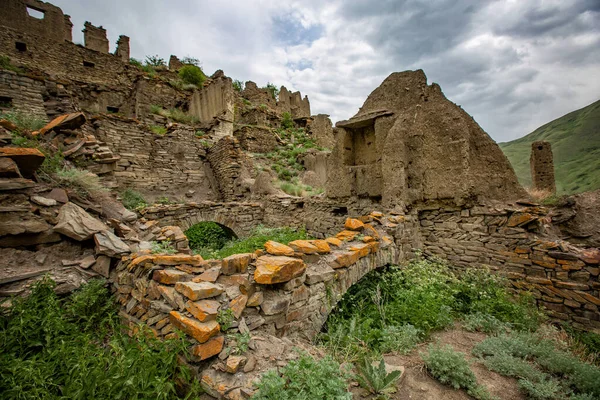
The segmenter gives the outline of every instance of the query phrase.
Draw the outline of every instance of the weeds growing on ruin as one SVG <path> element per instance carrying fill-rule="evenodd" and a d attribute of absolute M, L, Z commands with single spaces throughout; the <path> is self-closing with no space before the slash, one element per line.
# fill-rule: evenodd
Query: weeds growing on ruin
<path fill-rule="evenodd" d="M 142 194 L 132 189 L 129 188 L 120 193 L 120 198 L 122 203 L 127 209 L 131 210 L 135 210 L 146 207 L 148 204 Z"/>
<path fill-rule="evenodd" d="M 65 188 L 72 189 L 78 194 L 83 197 L 88 197 L 95 192 L 104 192 L 108 190 L 102 184 L 98 176 L 86 170 L 75 168 L 66 168 L 66 167 L 56 171 L 54 175 L 54 179 L 59 186 Z"/>
<path fill-rule="evenodd" d="M 206 75 L 204 73 L 201 68 L 195 65 L 190 64 L 186 65 L 179 69 L 178 74 L 181 79 L 184 83 L 190 84 L 195 86 L 201 88 L 206 79 Z"/>
<path fill-rule="evenodd" d="M 373 394 L 379 396 L 376 398 L 385 400 L 389 398 L 388 394 L 396 392 L 395 383 L 400 377 L 402 372 L 398 370 L 389 372 L 386 371 L 385 362 L 382 357 L 378 364 L 374 366 L 366 357 L 362 362 L 357 365 L 357 369 L 358 373 L 356 377 L 360 386 L 367 390 Z"/>
<path fill-rule="evenodd" d="M 179 398 L 176 385 L 190 387 L 189 397 L 198 396 L 200 389 L 190 370 L 177 359 L 179 354 L 184 354 L 189 344 L 181 337 L 165 340 L 156 339 L 148 328 L 140 327 L 139 331 L 131 337 L 118 324 L 118 307 L 112 299 L 104 281 L 92 280 L 66 299 L 60 299 L 54 292 L 55 283 L 46 278 L 34 285 L 30 296 L 26 298 L 13 298 L 11 306 L 6 313 L 0 316 L 0 391 L 3 399 L 43 398 L 48 399 L 68 398 L 95 399 L 134 398 L 173 399 Z"/>
<path fill-rule="evenodd" d="M 153 104 L 150 108 L 151 113 L 156 114 L 180 123 L 191 124 L 196 123 L 200 120 L 197 117 L 189 115 L 182 110 L 177 108 L 173 108 L 166 110 L 161 107 Z M 163 132 L 158 134 L 164 134 Z M 154 125 L 151 129 L 155 127 Z M 165 132 L 166 134 L 166 127 Z"/>
<path fill-rule="evenodd" d="M 245 83 L 240 80 L 239 80 L 235 79 L 237 80 L 233 80 L 233 86 L 234 90 L 241 93 L 243 90 L 245 85 L 243 84 Z"/>
<path fill-rule="evenodd" d="M 22 68 L 12 65 L 10 58 L 7 56 L 0 56 L 0 69 L 8 70 L 19 73 L 24 72 Z"/>
<path fill-rule="evenodd" d="M 258 389 L 252 399 L 257 400 L 298 400 L 313 399 L 348 400 L 352 398 L 351 394 L 347 391 L 346 381 L 348 374 L 340 368 L 339 364 L 329 357 L 318 360 L 306 354 L 302 354 L 298 360 L 293 360 L 278 371 L 272 370 L 265 373 L 256 385 Z"/>
<path fill-rule="evenodd" d="M 11 122 L 16 125 L 20 132 L 29 131 L 29 132 L 38 130 L 47 124 L 43 119 L 27 114 L 17 111 L 11 111 L 9 112 L 0 113 L 0 119 L 5 119 Z"/>
<path fill-rule="evenodd" d="M 159 242 L 155 241 L 151 242 L 151 250 L 153 254 L 176 254 L 177 250 L 169 240 L 165 240 L 167 241 L 161 241 Z"/>
<path fill-rule="evenodd" d="M 266 89 L 271 95 L 274 100 L 277 100 L 278 98 L 279 93 L 279 89 L 273 84 L 269 82 L 267 84 L 263 89 Z"/>
<path fill-rule="evenodd" d="M 149 128 L 152 133 L 159 135 L 165 135 L 167 132 L 167 128 L 163 126 L 157 125 L 151 125 Z"/>

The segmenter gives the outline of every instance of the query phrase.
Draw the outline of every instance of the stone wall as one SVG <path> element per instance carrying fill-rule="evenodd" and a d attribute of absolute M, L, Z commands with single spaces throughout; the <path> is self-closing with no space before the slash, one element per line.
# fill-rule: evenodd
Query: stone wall
<path fill-rule="evenodd" d="M 129 63 L 130 57 L 130 39 L 129 37 L 124 35 L 120 35 L 117 42 L 117 47 L 115 51 L 115 55 L 121 59 L 124 63 Z"/>
<path fill-rule="evenodd" d="M 333 128 L 331 120 L 329 119 L 329 115 L 323 114 L 319 114 L 311 117 L 312 121 L 309 122 L 308 129 L 308 134 L 316 141 L 317 145 L 329 149 L 333 149 L 335 142 L 335 138 L 333 132 Z"/>
<path fill-rule="evenodd" d="M 300 92 L 298 91 L 292 93 L 283 86 L 280 89 L 277 104 L 278 110 L 282 113 L 286 112 L 290 113 L 293 119 L 309 118 L 311 114 L 310 111 L 310 105 L 307 95 L 303 99 Z"/>
<path fill-rule="evenodd" d="M 71 30 L 72 25 L 69 16 L 63 14 L 61 9 L 51 4 L 36 0 L 2 0 L 2 11 L 0 14 L 0 26 L 11 28 L 27 34 L 43 37 L 47 40 L 57 42 L 61 42 L 65 40 L 71 40 L 72 35 Z M 28 9 L 41 12 L 43 16 L 41 19 L 30 15 Z"/>
<path fill-rule="evenodd" d="M 92 24 L 87 20 L 84 25 L 83 34 L 84 32 L 84 44 L 86 48 L 103 53 L 109 53 L 109 43 L 107 38 L 106 31 L 102 26 L 97 27 Z"/>
<path fill-rule="evenodd" d="M 255 126 L 243 125 L 236 128 L 234 132 L 234 136 L 240 143 L 242 149 L 252 153 L 267 153 L 273 151 L 278 146 L 278 141 L 276 136 L 272 129 L 265 126 Z"/>
<path fill-rule="evenodd" d="M 419 213 L 423 246 L 426 255 L 435 255 L 449 260 L 452 264 L 462 268 L 486 266 L 507 277 L 515 291 L 531 291 L 539 305 L 547 309 L 547 313 L 555 320 L 570 320 L 576 328 L 600 330 L 600 296 L 599 292 L 600 254 L 597 250 L 585 250 L 572 246 L 565 242 L 540 239 L 530 231 L 540 231 L 547 220 L 545 210 L 538 207 L 504 208 L 490 208 L 476 207 L 467 209 L 443 208 L 432 210 L 424 210 Z"/>
<path fill-rule="evenodd" d="M 120 159 L 113 174 L 119 188 L 132 188 L 148 195 L 163 196 L 180 196 L 193 189 L 192 199 L 201 200 L 215 198 L 216 194 L 212 189 L 209 176 L 210 170 L 205 161 L 206 151 L 202 143 L 195 135 L 194 129 L 173 127 L 164 135 L 158 135 L 151 132 L 145 125 L 133 120 L 122 119 L 115 117 L 105 117 L 95 121 L 96 136 L 108 146 L 112 152 L 119 155 Z"/>
<path fill-rule="evenodd" d="M 234 106 L 234 91 L 231 78 L 221 76 L 212 80 L 209 85 L 199 90 L 194 92 L 190 102 L 189 111 L 190 114 L 199 118 L 200 122 L 206 123 L 213 122 L 214 119 L 218 119 L 219 128 L 216 131 L 216 137 L 233 136 Z"/>
<path fill-rule="evenodd" d="M 245 155 L 241 148 L 238 140 L 232 137 L 224 137 L 214 145 L 208 149 L 207 157 L 218 185 L 218 191 L 222 200 L 227 201 L 234 201 L 245 195 L 241 190 L 239 179 L 244 175 L 244 167 Z"/>
<path fill-rule="evenodd" d="M 13 109 L 28 115 L 42 120 L 47 122 L 47 117 L 45 108 L 43 94 L 47 91 L 43 82 L 21 75 L 11 71 L 0 71 L 0 111 L 7 111 Z"/>

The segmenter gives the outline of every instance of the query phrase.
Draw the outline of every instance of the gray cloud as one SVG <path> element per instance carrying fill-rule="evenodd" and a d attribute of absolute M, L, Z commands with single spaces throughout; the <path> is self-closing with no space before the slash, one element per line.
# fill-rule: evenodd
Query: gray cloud
<path fill-rule="evenodd" d="M 81 34 L 77 34 L 86 19 L 105 27 L 113 44 L 120 33 L 131 36 L 132 56 L 139 58 L 155 53 L 166 59 L 172 54 L 199 58 L 208 74 L 219 68 L 235 79 L 254 80 L 260 85 L 269 81 L 309 95 L 314 113 L 330 113 L 333 120 L 347 119 L 355 113 L 368 95 L 390 72 L 423 68 L 431 82 L 438 82 L 449 99 L 462 105 L 496 141 L 510 140 L 528 133 L 540 125 L 598 99 L 600 91 L 600 2 L 593 0 L 474 1 L 470 0 L 383 0 L 376 2 L 365 0 L 266 0 L 244 2 L 225 0 L 219 2 L 182 0 L 176 2 L 129 0 L 105 0 L 101 2 L 68 0 L 53 0 L 73 19 L 75 41 L 81 41 Z"/>

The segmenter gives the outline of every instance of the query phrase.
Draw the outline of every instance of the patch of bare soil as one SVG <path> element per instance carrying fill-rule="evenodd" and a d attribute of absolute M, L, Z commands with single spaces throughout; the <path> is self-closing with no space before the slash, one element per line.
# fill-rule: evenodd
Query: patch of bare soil
<path fill-rule="evenodd" d="M 440 383 L 427 372 L 419 353 L 427 351 L 428 344 L 437 342 L 450 345 L 457 351 L 463 352 L 471 364 L 471 368 L 476 376 L 479 383 L 487 388 L 490 393 L 498 399 L 507 400 L 524 400 L 525 396 L 520 393 L 515 379 L 506 377 L 489 370 L 475 358 L 471 354 L 473 347 L 488 336 L 484 334 L 465 331 L 457 324 L 453 328 L 433 334 L 430 341 L 420 345 L 408 355 L 388 354 L 383 357 L 388 365 L 405 366 L 405 373 L 397 385 L 398 391 L 390 396 L 391 399 L 398 400 L 410 399 L 421 400 L 462 400 L 473 399 L 463 390 L 456 390 Z M 356 387 L 351 390 L 355 399 L 366 399 L 373 398 L 363 389 Z"/>

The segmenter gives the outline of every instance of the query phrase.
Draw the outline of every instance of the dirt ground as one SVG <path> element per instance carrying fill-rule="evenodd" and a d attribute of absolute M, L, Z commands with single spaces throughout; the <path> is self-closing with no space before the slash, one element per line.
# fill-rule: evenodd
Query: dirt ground
<path fill-rule="evenodd" d="M 524 400 L 525 396 L 520 393 L 515 379 L 505 377 L 489 370 L 482 364 L 477 362 L 475 357 L 471 356 L 471 351 L 474 346 L 486 338 L 486 334 L 468 332 L 462 329 L 458 325 L 445 331 L 435 333 L 427 343 L 422 343 L 408 355 L 389 354 L 384 356 L 385 363 L 392 365 L 405 367 L 405 373 L 397 385 L 398 391 L 390 396 L 391 399 L 398 400 L 412 399 L 419 400 L 462 400 L 473 399 L 463 390 L 456 390 L 448 386 L 443 385 L 428 374 L 418 353 L 426 351 L 428 344 L 437 342 L 450 345 L 456 350 L 465 353 L 477 378 L 478 383 L 486 387 L 491 394 L 499 399 L 506 400 Z M 375 398 L 359 387 L 354 387 L 352 391 L 354 399 L 368 399 Z"/>

